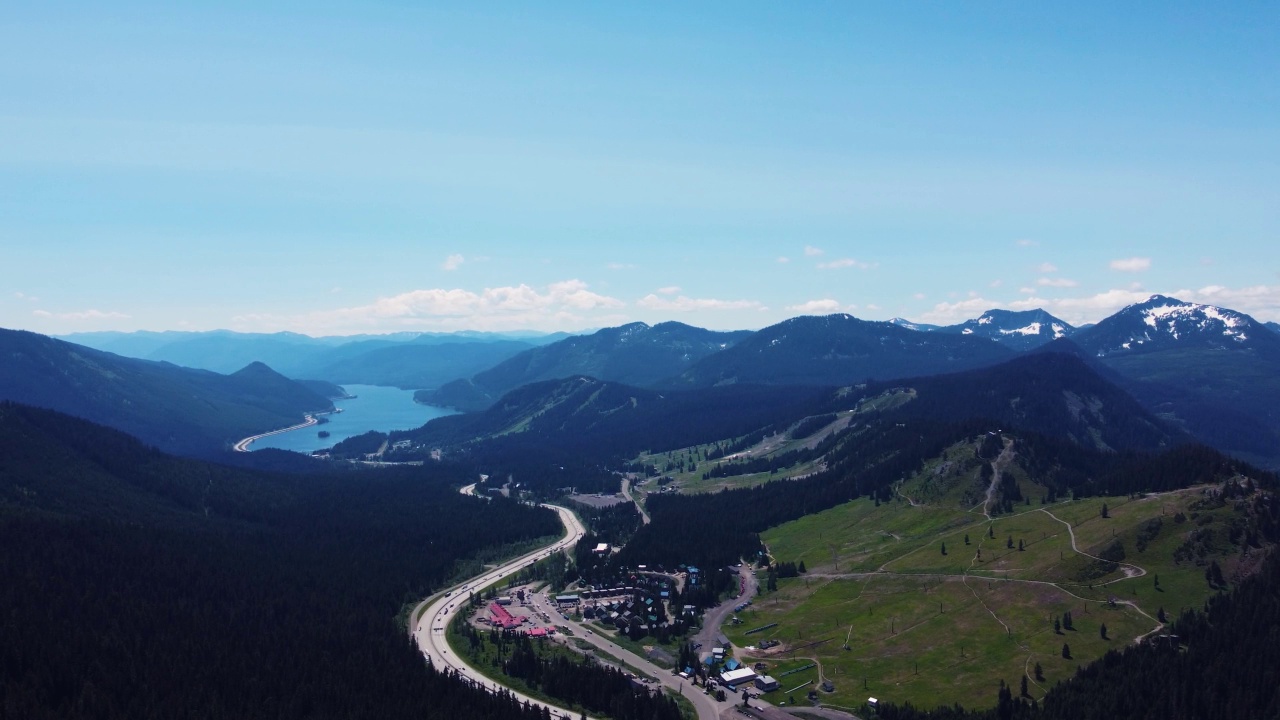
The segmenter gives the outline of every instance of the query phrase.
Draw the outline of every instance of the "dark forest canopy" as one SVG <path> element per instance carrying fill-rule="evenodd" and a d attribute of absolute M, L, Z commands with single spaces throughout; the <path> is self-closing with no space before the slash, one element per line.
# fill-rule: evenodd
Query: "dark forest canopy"
<path fill-rule="evenodd" d="M 428 669 L 397 618 L 404 608 L 504 547 L 562 532 L 554 513 L 508 501 L 467 498 L 455 492 L 463 475 L 451 466 L 306 475 L 272 475 L 168 457 L 118 432 L 48 411 L 3 404 L 0 408 L 0 578 L 0 626 L 0 718 L 349 717 L 424 718 L 537 718 L 509 698 L 486 695 Z"/>

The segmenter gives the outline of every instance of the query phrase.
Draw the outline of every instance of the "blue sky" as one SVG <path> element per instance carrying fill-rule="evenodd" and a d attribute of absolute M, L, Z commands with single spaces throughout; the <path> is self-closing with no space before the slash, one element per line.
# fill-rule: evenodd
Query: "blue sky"
<path fill-rule="evenodd" d="M 0 13 L 0 326 L 54 333 L 109 329 L 230 329 L 320 334 L 465 329 L 575 330 L 633 321 L 677 320 L 711 328 L 758 328 L 798 314 L 846 311 L 863 318 L 956 322 L 993 307 L 1043 307 L 1073 323 L 1094 321 L 1155 291 L 1280 319 L 1280 10 L 1278 4 L 922 4 L 803 3 L 643 4 L 485 3 L 481 9 L 413 3 L 28 4 Z"/>

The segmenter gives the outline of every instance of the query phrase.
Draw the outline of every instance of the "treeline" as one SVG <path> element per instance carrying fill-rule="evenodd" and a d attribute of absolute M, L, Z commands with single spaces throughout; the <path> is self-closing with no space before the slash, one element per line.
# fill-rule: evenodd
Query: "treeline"
<path fill-rule="evenodd" d="M 652 522 L 642 527 L 619 554 L 618 561 L 625 564 L 660 563 L 672 566 L 683 562 L 708 567 L 730 564 L 742 557 L 753 558 L 763 550 L 758 533 L 770 527 L 838 505 L 861 496 L 876 496 L 886 501 L 892 496 L 891 484 L 920 468 L 927 461 L 958 440 L 975 435 L 985 424 L 952 425 L 926 422 L 902 423 L 883 421 L 860 426 L 842 434 L 839 442 L 827 456 L 828 469 L 803 480 L 689 496 L 651 494 L 646 503 Z"/>
<path fill-rule="evenodd" d="M 522 680 L 531 687 L 565 704 L 585 708 L 588 712 L 606 714 L 613 720 L 683 720 L 678 705 L 664 694 L 635 683 L 618 669 L 601 665 L 588 657 L 572 658 L 563 653 L 547 653 L 543 641 L 534 641 L 525 634 L 507 630 L 492 630 L 487 633 L 489 644 L 493 647 L 505 675 Z M 459 631 L 474 646 L 479 639 L 479 631 L 469 626 Z"/>
<path fill-rule="evenodd" d="M 617 557 L 623 564 L 661 563 L 671 566 L 683 562 L 712 567 L 755 555 L 762 549 L 758 536 L 764 529 L 865 496 L 888 502 L 893 496 L 893 484 L 912 475 L 955 442 L 986 435 L 996 423 L 980 419 L 957 423 L 914 420 L 886 412 L 839 435 L 826 455 L 827 470 L 800 480 L 700 495 L 651 495 L 646 503 L 652 522 L 642 527 Z M 1168 490 L 1245 475 L 1266 486 L 1276 486 L 1275 477 L 1202 445 L 1181 445 L 1162 453 L 1100 451 L 1027 432 L 1018 432 L 1015 441 L 1019 459 L 1037 481 L 1047 483 L 1052 493 L 1082 496 Z M 1015 502 L 1026 500 L 1011 479 L 1000 487 L 1002 507 L 1010 510 Z M 995 453 L 994 441 L 989 441 L 983 452 Z"/>
<path fill-rule="evenodd" d="M 908 705 L 897 706 L 881 702 L 877 715 L 885 720 L 1074 720 L 1078 718 L 1123 718 L 1135 720 L 1165 720 L 1169 718 L 1272 718 L 1280 716 L 1280 645 L 1274 636 L 1280 625 L 1280 555 L 1273 554 L 1260 572 L 1240 584 L 1234 591 L 1211 598 L 1204 611 L 1188 610 L 1168 629 L 1168 638 L 1159 637 L 1113 652 L 1078 670 L 1074 677 L 1051 688 L 1039 704 L 1022 698 L 1002 683 L 997 691 L 995 708 L 970 713 L 959 707 L 920 710 Z"/>
<path fill-rule="evenodd" d="M 575 484 L 581 491 L 616 490 L 618 479 L 611 474 L 643 451 L 661 452 L 734 438 L 762 437 L 767 428 L 811 414 L 813 406 L 824 403 L 831 391 L 818 388 L 790 388 L 738 385 L 706 389 L 659 392 L 581 378 L 538 383 L 518 388 L 484 412 L 438 418 L 419 430 L 391 433 L 391 440 L 411 439 L 425 447 L 443 447 L 461 463 L 473 465 L 477 472 L 505 478 L 508 474 L 536 492 L 545 492 Z M 507 432 L 518 424 L 521 432 Z"/>
<path fill-rule="evenodd" d="M 450 676 L 431 672 L 396 617 L 410 604 L 449 580 L 465 560 L 563 531 L 554 513 L 513 502 L 462 497 L 453 489 L 463 474 L 455 468 L 435 467 L 292 476 L 248 472 L 165 456 L 122 434 L 54 413 L 10 406 L 0 410 L 0 578 L 0 718 L 242 718 L 247 717 L 536 718 L 509 697 L 486 694 Z"/>
<path fill-rule="evenodd" d="M 1065 496 L 1069 493 L 1082 497 L 1174 490 L 1198 483 L 1218 482 L 1237 476 L 1251 477 L 1266 486 L 1276 486 L 1277 478 L 1274 473 L 1264 471 L 1203 445 L 1191 444 L 1180 445 L 1163 452 L 1124 451 L 1116 453 L 1086 451 L 1069 441 L 1032 433 L 1018 433 L 1016 443 L 1018 461 L 1036 481 L 1047 486 L 1054 496 Z"/>
<path fill-rule="evenodd" d="M 805 419 L 799 423 L 791 430 L 790 435 L 793 440 L 797 440 L 807 438 L 835 421 L 838 416 L 834 413 L 827 413 L 827 414 L 812 416 Z"/>

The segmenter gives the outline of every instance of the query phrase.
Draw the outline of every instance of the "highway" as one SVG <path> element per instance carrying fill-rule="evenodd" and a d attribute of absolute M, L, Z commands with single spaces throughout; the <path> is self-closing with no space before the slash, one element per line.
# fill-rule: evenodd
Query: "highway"
<path fill-rule="evenodd" d="M 571 511 L 561 506 L 542 505 L 558 512 L 567 534 L 553 544 L 526 554 L 424 601 L 427 607 L 414 626 L 413 636 L 422 653 L 438 668 L 450 668 L 490 689 L 497 690 L 500 686 L 460 659 L 448 644 L 446 630 L 450 621 L 462 610 L 470 590 L 480 590 L 536 560 L 562 550 L 570 550 L 585 533 L 585 528 Z M 719 702 L 669 670 L 658 666 L 596 633 L 588 626 L 564 617 L 545 594 L 539 595 L 530 594 L 529 601 L 534 609 L 554 618 L 553 624 L 568 627 L 574 631 L 574 637 L 582 639 L 636 669 L 657 679 L 658 683 L 681 694 L 694 704 L 699 720 L 715 720 L 741 700 L 741 695 L 729 693 L 724 702 Z M 744 566 L 742 572 L 749 593 L 741 599 L 726 601 L 721 607 L 709 612 L 707 620 L 713 620 L 704 633 L 711 637 L 718 633 L 720 624 L 733 604 L 755 595 L 755 580 Z M 582 716 L 560 707 L 542 702 L 507 688 L 519 699 L 550 710 L 554 716 L 573 720 Z M 475 495 L 475 484 L 460 489 L 463 495 Z M 757 700 L 752 705 L 766 705 Z M 422 606 L 415 607 L 415 616 Z"/>
<path fill-rule="evenodd" d="M 245 438 L 237 442 L 233 447 L 234 452 L 248 452 L 250 444 L 262 438 L 296 430 L 316 425 L 319 422 L 314 414 L 306 414 L 304 422 L 296 425 L 267 432 Z"/>
<path fill-rule="evenodd" d="M 557 511 L 567 533 L 559 540 L 551 545 L 521 556 L 483 574 L 451 588 L 444 593 L 424 601 L 427 606 L 413 628 L 413 637 L 426 658 L 437 668 L 451 668 L 463 676 L 491 689 L 497 689 L 495 683 L 461 660 L 447 644 L 446 629 L 450 621 L 460 612 L 466 601 L 469 590 L 479 590 L 515 572 L 520 568 L 554 552 L 570 550 L 585 533 L 585 529 L 575 515 L 565 507 L 543 505 Z M 519 699 L 550 710 L 553 716 L 574 719 L 582 716 L 566 709 L 545 703 L 508 689 Z M 474 484 L 462 489 L 463 494 L 474 495 Z"/>

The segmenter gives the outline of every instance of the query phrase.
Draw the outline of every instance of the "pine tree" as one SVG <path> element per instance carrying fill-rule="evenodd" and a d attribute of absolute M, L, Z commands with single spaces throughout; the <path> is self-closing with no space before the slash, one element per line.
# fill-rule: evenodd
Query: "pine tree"
<path fill-rule="evenodd" d="M 1109 510 L 1107 504 L 1103 503 L 1101 507 L 1100 514 L 1102 518 L 1109 518 Z"/>
<path fill-rule="evenodd" d="M 1068 644 L 1064 643 L 1061 654 L 1064 659 L 1070 659 L 1072 658 L 1070 649 Z"/>
<path fill-rule="evenodd" d="M 943 556 L 947 555 L 947 551 L 946 546 L 944 541 L 941 545 L 941 553 Z"/>
<path fill-rule="evenodd" d="M 1018 550 L 1020 551 L 1024 551 L 1025 549 L 1024 541 L 1020 539 L 1018 542 Z"/>
<path fill-rule="evenodd" d="M 1107 629 L 1105 623 L 1100 625 L 1100 637 L 1104 640 L 1108 640 Z"/>
<path fill-rule="evenodd" d="M 966 546 L 970 545 L 970 538 L 967 532 L 964 536 L 964 543 Z"/>
<path fill-rule="evenodd" d="M 1034 673 L 1036 681 L 1044 681 L 1043 669 L 1040 663 L 1038 661 L 1034 667 Z"/>

